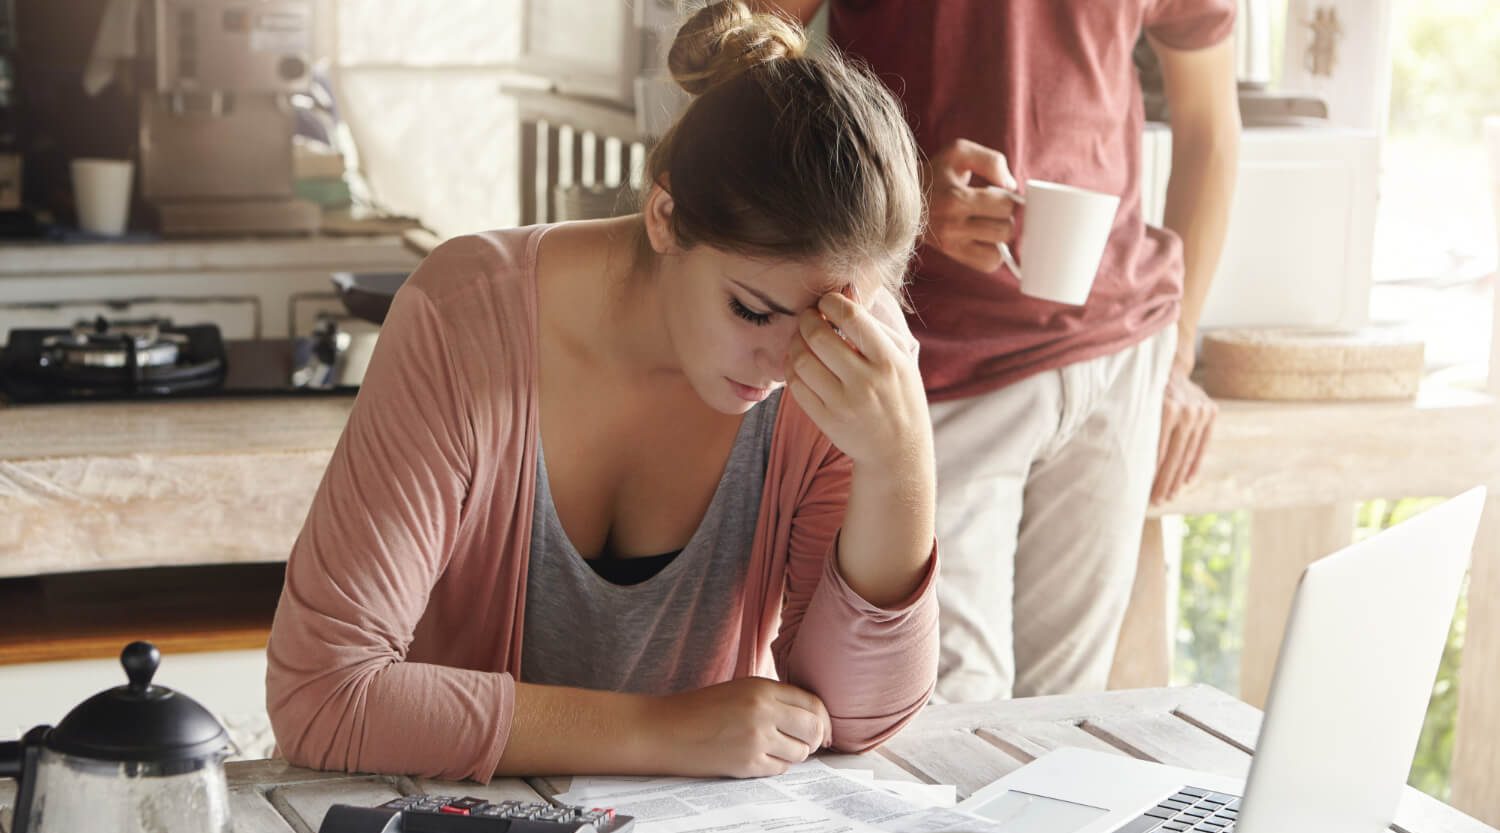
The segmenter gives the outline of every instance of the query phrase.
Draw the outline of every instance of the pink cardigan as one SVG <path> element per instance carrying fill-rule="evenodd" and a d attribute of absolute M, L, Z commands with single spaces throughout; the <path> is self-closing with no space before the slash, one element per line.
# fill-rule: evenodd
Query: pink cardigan
<path fill-rule="evenodd" d="M 437 248 L 409 279 L 392 306 L 364 383 L 291 554 L 268 648 L 267 707 L 280 750 L 292 763 L 324 769 L 490 780 L 508 740 L 520 661 L 538 436 L 536 251 L 545 226 L 459 237 Z M 871 606 L 841 579 L 832 553 L 847 501 L 852 466 L 788 396 L 782 397 L 743 599 L 724 614 L 740 622 L 734 676 L 774 676 L 819 694 L 832 716 L 835 748 L 862 751 L 888 739 L 925 704 L 934 686 L 937 658 L 936 551 L 918 591 L 892 610 Z M 901 322 L 894 303 L 887 303 L 881 317 Z"/>

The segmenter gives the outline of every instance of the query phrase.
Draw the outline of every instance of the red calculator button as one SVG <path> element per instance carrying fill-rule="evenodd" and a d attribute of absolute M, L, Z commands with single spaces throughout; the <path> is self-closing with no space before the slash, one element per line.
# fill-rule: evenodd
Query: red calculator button
<path fill-rule="evenodd" d="M 461 815 L 470 815 L 470 809 L 463 807 L 458 807 L 451 805 L 445 805 L 438 809 L 442 813 Z"/>

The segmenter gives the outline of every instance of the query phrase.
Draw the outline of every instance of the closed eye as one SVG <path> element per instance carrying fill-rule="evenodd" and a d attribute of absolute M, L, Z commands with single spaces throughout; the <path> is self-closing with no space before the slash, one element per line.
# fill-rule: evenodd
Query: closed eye
<path fill-rule="evenodd" d="M 736 298 L 731 295 L 729 299 L 729 306 L 732 313 L 744 320 L 758 326 L 765 326 L 771 322 L 772 314 L 756 312 L 745 306 Z"/>

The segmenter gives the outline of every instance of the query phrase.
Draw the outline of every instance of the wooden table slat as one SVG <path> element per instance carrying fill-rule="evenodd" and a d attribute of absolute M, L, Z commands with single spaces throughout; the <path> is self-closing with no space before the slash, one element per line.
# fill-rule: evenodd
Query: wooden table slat
<path fill-rule="evenodd" d="M 1262 720 L 1261 711 L 1237 699 L 1205 687 L 1195 690 L 1174 709 L 1174 714 L 1181 719 L 1248 753 L 1253 753 L 1257 743 Z"/>
<path fill-rule="evenodd" d="M 982 727 L 1007 725 L 1027 721 L 1080 721 L 1088 717 L 1118 713 L 1128 714 L 1143 711 L 1166 712 L 1191 699 L 1200 690 L 1226 696 L 1205 685 L 1174 688 L 1165 688 L 1035 697 L 1005 701 L 1001 703 L 937 704 L 929 706 L 915 719 L 906 731 L 925 731 L 943 729 L 959 729 L 970 731 Z"/>
<path fill-rule="evenodd" d="M 955 785 L 960 801 L 975 791 L 1022 766 L 1024 762 L 1016 759 L 969 730 L 949 729 L 923 732 L 902 732 L 885 745 L 883 754 L 929 783 Z"/>
<path fill-rule="evenodd" d="M 268 794 L 269 800 L 298 833 L 316 833 L 330 806 L 340 803 L 361 806 L 375 806 L 402 795 L 387 778 L 380 776 L 364 776 L 341 780 L 305 783 L 274 787 Z"/>
<path fill-rule="evenodd" d="M 1079 728 L 1134 756 L 1171 766 L 1202 770 L 1230 777 L 1243 778 L 1248 775 L 1251 757 L 1235 746 L 1229 744 L 1170 713 L 1145 713 L 1131 716 L 1111 715 L 1088 719 Z"/>
<path fill-rule="evenodd" d="M 229 796 L 229 808 L 233 833 L 294 833 L 294 829 L 268 800 L 262 791 L 253 787 L 243 787 L 230 790 Z"/>
<path fill-rule="evenodd" d="M 1068 722 L 1023 721 L 1002 726 L 980 728 L 976 733 L 982 738 L 1006 751 L 1011 757 L 1028 762 L 1058 748 L 1077 747 L 1124 755 L 1122 750 L 1083 730 L 1076 723 Z"/>
<path fill-rule="evenodd" d="M 267 759 L 229 762 L 225 764 L 226 779 L 231 790 L 242 787 L 257 787 L 265 790 L 273 787 L 312 782 L 343 780 L 362 776 L 352 776 L 348 773 L 308 769 L 296 766 L 283 759 Z"/>
<path fill-rule="evenodd" d="M 527 779 L 528 785 L 538 793 L 548 798 L 567 792 L 571 786 L 571 776 L 537 776 Z"/>

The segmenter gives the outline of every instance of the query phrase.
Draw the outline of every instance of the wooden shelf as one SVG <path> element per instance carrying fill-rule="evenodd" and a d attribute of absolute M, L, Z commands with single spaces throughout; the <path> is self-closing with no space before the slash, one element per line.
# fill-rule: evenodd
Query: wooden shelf
<path fill-rule="evenodd" d="M 8 579 L 0 582 L 0 665 L 53 661 L 117 657 L 126 643 L 138 639 L 150 640 L 165 654 L 193 652 L 264 649 L 284 576 L 283 563 L 95 572 Z"/>

